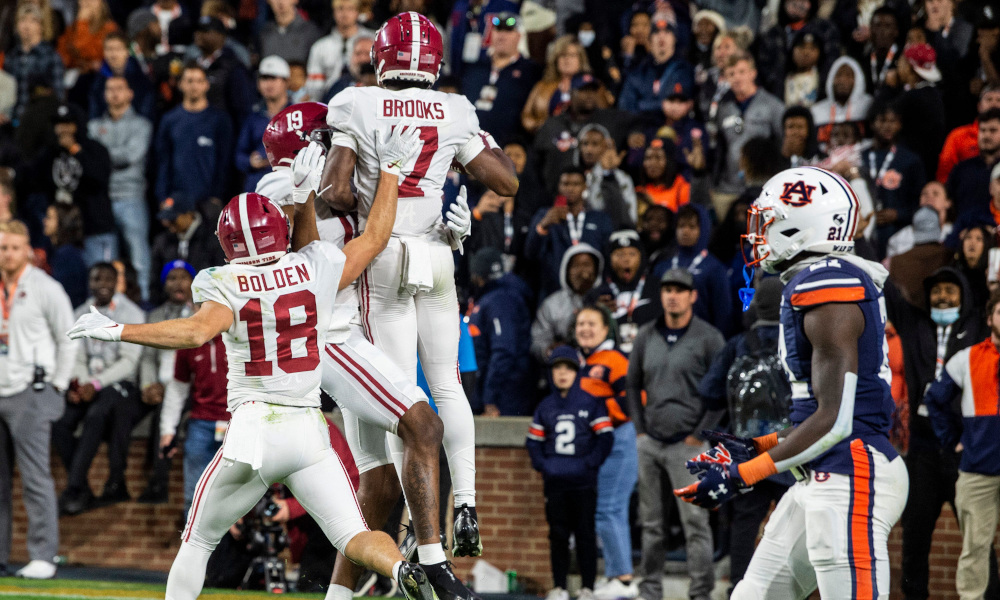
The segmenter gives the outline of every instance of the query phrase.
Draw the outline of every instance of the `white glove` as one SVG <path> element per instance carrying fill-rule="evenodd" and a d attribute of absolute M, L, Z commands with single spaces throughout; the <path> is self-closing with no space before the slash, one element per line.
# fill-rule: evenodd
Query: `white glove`
<path fill-rule="evenodd" d="M 311 193 L 318 192 L 325 161 L 325 148 L 319 143 L 314 141 L 297 153 L 291 167 L 292 189 L 292 199 L 295 204 L 305 203 Z"/>
<path fill-rule="evenodd" d="M 67 333 L 69 338 L 75 340 L 83 337 L 110 342 L 120 342 L 123 326 L 100 313 L 95 306 L 90 306 L 90 312 L 80 316 L 73 327 Z"/>
<path fill-rule="evenodd" d="M 285 206 L 294 204 L 292 193 L 293 189 L 291 185 L 291 172 L 289 168 L 281 168 L 280 170 L 267 173 L 258 183 L 254 192 L 273 201 L 280 206 Z"/>
<path fill-rule="evenodd" d="M 446 223 L 449 242 L 453 250 L 457 250 L 462 254 L 464 254 L 463 240 L 469 236 L 472 224 L 471 217 L 471 211 L 468 205 L 466 187 L 462 185 L 455 202 L 446 213 Z"/>
<path fill-rule="evenodd" d="M 423 145 L 419 138 L 419 128 L 414 126 L 405 127 L 397 125 L 392 132 L 384 140 L 380 131 L 376 130 L 376 150 L 380 163 L 380 170 L 398 177 L 402 175 L 402 166 L 418 155 Z"/>

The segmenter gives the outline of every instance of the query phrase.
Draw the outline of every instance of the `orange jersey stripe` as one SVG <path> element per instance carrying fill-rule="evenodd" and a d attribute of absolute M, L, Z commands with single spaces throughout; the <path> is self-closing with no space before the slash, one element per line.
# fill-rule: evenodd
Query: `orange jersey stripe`
<path fill-rule="evenodd" d="M 863 300 L 865 296 L 864 288 L 860 286 L 851 287 L 824 288 L 805 292 L 793 293 L 791 297 L 791 303 L 795 306 L 811 306 L 825 303 L 840 302 L 851 302 Z"/>
<path fill-rule="evenodd" d="M 998 383 L 997 360 L 997 350 L 989 339 L 974 346 L 970 350 L 969 360 L 970 376 L 973 393 L 975 416 L 997 415 L 1000 410 L 998 403 Z"/>
<path fill-rule="evenodd" d="M 612 426 L 610 422 L 611 421 L 604 421 L 593 426 L 593 430 L 595 431 L 599 431 L 603 429 L 611 428 Z"/>
<path fill-rule="evenodd" d="M 875 596 L 873 588 L 874 556 L 870 543 L 869 534 L 871 526 L 871 516 L 869 512 L 871 500 L 871 464 L 868 452 L 863 442 L 859 439 L 854 439 L 850 445 L 854 469 L 852 484 L 851 510 L 849 516 L 849 556 L 852 567 L 855 590 L 854 599 L 859 600 L 873 600 Z"/>

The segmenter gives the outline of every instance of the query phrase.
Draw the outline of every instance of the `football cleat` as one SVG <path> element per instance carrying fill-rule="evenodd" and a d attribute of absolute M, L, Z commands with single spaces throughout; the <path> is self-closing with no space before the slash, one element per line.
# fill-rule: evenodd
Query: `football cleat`
<path fill-rule="evenodd" d="M 483 550 L 477 517 L 476 508 L 463 504 L 457 512 L 453 529 L 453 554 L 457 557 L 467 556 L 471 557 L 480 556 Z"/>
<path fill-rule="evenodd" d="M 404 562 L 400 567 L 397 577 L 398 588 L 402 591 L 407 600 L 436 600 L 434 589 L 431 586 L 427 574 L 419 564 L 414 563 Z"/>
<path fill-rule="evenodd" d="M 448 561 L 431 565 L 422 565 L 433 588 L 440 600 L 483 600 L 463 584 L 454 574 Z"/>
<path fill-rule="evenodd" d="M 406 525 L 403 530 L 407 533 L 399 547 L 399 551 L 407 561 L 412 561 L 416 560 L 417 547 L 418 545 L 414 530 L 411 526 Z"/>

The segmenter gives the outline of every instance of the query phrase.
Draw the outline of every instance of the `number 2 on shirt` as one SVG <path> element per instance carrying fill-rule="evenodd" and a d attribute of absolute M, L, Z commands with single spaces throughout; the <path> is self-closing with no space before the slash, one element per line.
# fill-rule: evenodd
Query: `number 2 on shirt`
<path fill-rule="evenodd" d="M 277 353 L 277 365 L 286 374 L 309 371 L 315 369 L 319 363 L 319 356 L 316 326 L 317 322 L 316 302 L 314 294 L 308 290 L 301 290 L 296 292 L 279 296 L 273 306 L 275 325 Z M 239 310 L 239 320 L 247 322 L 247 332 L 251 361 L 244 363 L 246 376 L 256 377 L 272 375 L 273 369 L 272 361 L 268 360 L 260 299 L 251 299 Z M 306 356 L 292 357 L 292 341 L 305 338 Z M 291 311 L 298 308 L 305 312 L 305 320 L 293 325 Z"/>

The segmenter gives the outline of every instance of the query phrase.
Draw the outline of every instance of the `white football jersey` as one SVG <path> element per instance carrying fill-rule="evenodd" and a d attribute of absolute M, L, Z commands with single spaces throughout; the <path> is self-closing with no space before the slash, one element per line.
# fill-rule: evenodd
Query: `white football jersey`
<path fill-rule="evenodd" d="M 362 230 L 373 202 L 380 171 L 375 145 L 375 132 L 379 131 L 383 139 L 387 138 L 395 126 L 419 126 L 422 146 L 420 153 L 402 169 L 405 176 L 399 186 L 399 200 L 393 236 L 422 236 L 436 231 L 441 221 L 443 188 L 454 158 L 464 166 L 488 146 L 484 137 L 479 135 L 480 128 L 475 109 L 464 96 L 414 88 L 395 91 L 376 87 L 349 87 L 338 94 L 330 101 L 327 122 L 340 133 L 333 136 L 333 144 L 351 148 L 358 155 L 354 181 L 358 194 L 358 212 Z"/>
<path fill-rule="evenodd" d="M 297 252 L 289 253 L 274 263 L 262 266 L 229 264 L 200 271 L 192 284 L 194 302 L 213 301 L 231 308 L 234 316 L 234 323 L 223 335 L 229 365 L 228 408 L 232 412 L 242 403 L 252 400 L 275 404 L 305 407 L 319 407 L 320 353 L 327 342 L 334 308 L 329 299 L 336 297 L 345 262 L 344 253 L 331 243 L 316 241 Z"/>

